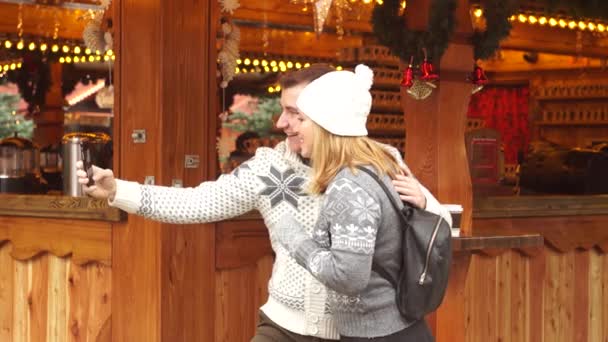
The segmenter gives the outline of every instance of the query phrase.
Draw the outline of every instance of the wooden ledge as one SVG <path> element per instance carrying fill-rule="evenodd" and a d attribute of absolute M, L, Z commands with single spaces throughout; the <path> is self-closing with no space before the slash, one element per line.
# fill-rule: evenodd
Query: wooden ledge
<path fill-rule="evenodd" d="M 532 234 L 530 235 L 498 236 L 458 237 L 453 238 L 452 243 L 453 252 L 468 252 L 485 254 L 489 255 L 500 254 L 505 251 L 511 249 L 519 250 L 522 254 L 531 255 L 536 254 L 536 250 L 542 248 L 544 244 L 544 238 L 540 235 Z"/>
<path fill-rule="evenodd" d="M 126 213 L 118 209 L 110 207 L 106 201 L 98 200 L 87 197 L 76 197 L 45 195 L 26 195 L 0 194 L 0 216 L 42 217 L 49 218 L 94 220 L 116 222 L 125 221 L 127 217 Z"/>
<path fill-rule="evenodd" d="M 543 217 L 566 216 L 601 215 L 608 215 L 608 195 L 570 195 L 558 195 L 554 196 L 500 196 L 475 199 L 473 215 L 474 219 L 497 218 Z"/>

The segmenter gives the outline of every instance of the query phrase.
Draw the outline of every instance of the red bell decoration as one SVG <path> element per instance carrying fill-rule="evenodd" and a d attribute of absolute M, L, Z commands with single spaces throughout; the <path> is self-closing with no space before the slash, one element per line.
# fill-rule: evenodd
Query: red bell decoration
<path fill-rule="evenodd" d="M 403 87 L 410 88 L 413 84 L 414 77 L 413 60 L 413 55 L 410 59 L 410 62 L 407 68 L 403 72 L 403 77 L 401 83 L 400 82 L 401 87 Z"/>
<path fill-rule="evenodd" d="M 475 64 L 473 72 L 470 74 L 469 79 L 473 85 L 472 94 L 474 94 L 480 91 L 484 86 L 484 85 L 488 83 L 488 79 L 485 74 L 483 70 L 480 66 L 476 65 Z"/>
<path fill-rule="evenodd" d="M 426 81 L 434 81 L 439 79 L 439 75 L 433 71 L 433 65 L 426 59 L 422 62 L 421 69 L 421 73 L 420 79 Z"/>
<path fill-rule="evenodd" d="M 400 84 L 403 88 L 404 87 L 410 88 L 413 84 L 413 82 L 414 74 L 412 65 L 410 64 L 407 68 L 407 69 L 403 71 L 403 76 L 402 80 Z"/>

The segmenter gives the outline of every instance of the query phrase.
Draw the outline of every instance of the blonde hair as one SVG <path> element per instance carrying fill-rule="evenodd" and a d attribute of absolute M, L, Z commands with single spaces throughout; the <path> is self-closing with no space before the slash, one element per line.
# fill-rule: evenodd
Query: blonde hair
<path fill-rule="evenodd" d="M 310 194 L 321 194 L 325 192 L 329 184 L 340 170 L 345 166 L 350 168 L 354 173 L 357 165 L 372 165 L 380 175 L 386 174 L 393 178 L 402 171 L 399 164 L 393 155 L 385 148 L 378 143 L 367 137 L 358 136 L 354 137 L 340 136 L 332 134 L 314 122 L 313 123 L 313 145 L 310 158 L 313 173 L 309 187 Z"/>

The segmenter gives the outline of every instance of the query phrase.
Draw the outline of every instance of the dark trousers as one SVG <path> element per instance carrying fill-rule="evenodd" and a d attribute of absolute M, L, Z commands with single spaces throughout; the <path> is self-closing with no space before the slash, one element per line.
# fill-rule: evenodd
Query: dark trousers
<path fill-rule="evenodd" d="M 343 336 L 341 337 L 340 341 L 347 342 L 433 342 L 435 341 L 427 325 L 425 320 L 421 320 L 401 331 L 387 336 L 372 338 L 349 337 Z"/>
<path fill-rule="evenodd" d="M 259 313 L 259 322 L 257 326 L 256 333 L 250 342 L 337 342 L 333 340 L 322 339 L 315 337 L 296 334 L 281 327 L 269 319 L 261 310 Z M 387 336 L 375 338 L 371 338 L 341 337 L 340 341 L 347 342 L 433 342 L 435 341 L 425 321 L 421 320 L 407 328 L 394 334 Z"/>
<path fill-rule="evenodd" d="M 321 339 L 313 336 L 306 336 L 293 333 L 281 327 L 269 319 L 261 310 L 259 313 L 259 321 L 257 327 L 255 336 L 251 340 L 251 342 L 337 342 L 334 340 Z"/>

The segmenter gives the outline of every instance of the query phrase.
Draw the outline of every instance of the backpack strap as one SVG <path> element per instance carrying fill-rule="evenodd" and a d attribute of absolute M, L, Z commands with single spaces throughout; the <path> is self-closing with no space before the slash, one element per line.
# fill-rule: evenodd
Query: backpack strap
<path fill-rule="evenodd" d="M 407 227 L 407 221 L 401 210 L 397 201 L 383 181 L 372 171 L 360 165 L 355 166 L 362 171 L 367 174 L 378 183 L 389 199 L 393 207 L 397 213 L 401 220 L 404 227 Z M 385 268 L 374 261 L 372 261 L 372 270 L 388 281 L 392 284 L 394 288 L 397 288 L 398 286 L 397 280 L 393 278 Z M 403 205 L 407 207 L 410 206 L 408 203 L 403 202 Z"/>

